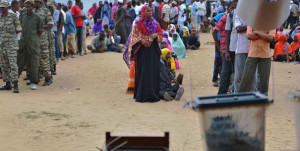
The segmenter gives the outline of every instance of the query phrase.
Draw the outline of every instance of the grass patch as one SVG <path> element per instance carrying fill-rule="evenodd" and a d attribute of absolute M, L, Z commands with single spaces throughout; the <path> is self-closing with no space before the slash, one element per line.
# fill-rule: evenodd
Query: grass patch
<path fill-rule="evenodd" d="M 90 123 L 85 122 L 81 122 L 78 127 L 92 127 L 88 124 Z"/>
<path fill-rule="evenodd" d="M 35 115 L 28 115 L 27 114 L 26 119 L 36 119 L 40 117 L 41 116 Z"/>
<path fill-rule="evenodd" d="M 57 121 L 62 120 L 59 118 L 57 118 L 52 120 Z"/>
<path fill-rule="evenodd" d="M 66 118 L 70 117 L 70 115 L 57 113 L 54 113 L 43 111 L 41 114 L 52 117 L 62 117 Z"/>
<path fill-rule="evenodd" d="M 23 114 L 36 114 L 36 112 L 34 111 L 31 111 L 27 112 L 23 112 Z"/>

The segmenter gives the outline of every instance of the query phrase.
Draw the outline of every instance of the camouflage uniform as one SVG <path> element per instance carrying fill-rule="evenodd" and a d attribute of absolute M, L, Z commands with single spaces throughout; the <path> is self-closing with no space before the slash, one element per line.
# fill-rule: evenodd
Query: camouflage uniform
<path fill-rule="evenodd" d="M 0 46 L 0 54 L 2 65 L 2 70 L 3 78 L 4 82 L 11 82 L 14 84 L 18 83 L 18 75 L 17 56 L 17 52 L 19 48 L 17 35 L 15 31 L 22 31 L 21 25 L 17 15 L 16 15 L 12 13 L 8 13 L 8 14 L 5 21 L 1 14 L 0 19 L 0 37 L 1 41 Z"/>
<path fill-rule="evenodd" d="M 20 44 L 20 49 L 18 52 L 18 59 L 19 75 L 21 74 L 25 66 L 27 67 L 26 71 L 30 74 L 30 82 L 33 83 L 38 83 L 39 79 L 40 53 L 40 44 L 38 32 L 42 32 L 43 30 L 43 24 L 42 20 L 39 16 L 34 13 L 32 14 L 34 15 L 30 16 L 24 15 L 22 18 L 22 34 Z"/>
<path fill-rule="evenodd" d="M 49 43 L 48 34 L 48 30 L 47 30 L 43 32 L 40 38 L 40 68 L 42 73 L 45 78 L 45 79 L 49 79 L 52 77 L 50 67 L 50 60 Z M 47 8 L 43 7 L 34 10 L 34 13 L 38 15 L 41 18 L 43 25 L 52 24 L 53 26 L 53 19 L 50 12 Z"/>
<path fill-rule="evenodd" d="M 26 9 L 25 7 L 21 8 L 20 7 L 20 12 L 19 19 L 22 25 L 22 17 L 27 14 Z"/>
<path fill-rule="evenodd" d="M 58 64 L 57 63 L 56 57 L 55 54 L 55 35 L 53 29 L 49 30 L 48 31 L 48 36 L 49 44 L 50 60 L 50 66 L 51 72 L 54 72 L 54 65 Z M 47 2 L 46 5 L 47 9 L 50 11 L 52 18 L 55 10 L 55 8 L 52 3 L 52 2 Z"/>

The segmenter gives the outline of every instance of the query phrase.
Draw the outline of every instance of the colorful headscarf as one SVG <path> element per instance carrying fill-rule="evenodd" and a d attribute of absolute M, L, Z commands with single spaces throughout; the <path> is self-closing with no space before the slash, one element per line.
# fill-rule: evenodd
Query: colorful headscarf
<path fill-rule="evenodd" d="M 168 49 L 172 52 L 174 52 L 174 51 L 169 40 L 165 38 L 162 39 L 165 41 L 166 41 L 166 45 Z"/>
<path fill-rule="evenodd" d="M 275 46 L 274 53 L 274 57 L 273 55 L 274 59 L 275 60 L 276 60 L 278 55 L 283 55 L 284 53 L 284 48 L 286 35 L 285 34 L 281 34 L 278 39 L 278 41 Z"/>
<path fill-rule="evenodd" d="M 291 43 L 290 48 L 287 52 L 288 53 L 292 54 L 293 52 L 299 48 L 300 41 L 299 37 L 300 36 L 296 34 L 295 36 L 294 34 L 294 37 L 298 37 L 298 41 L 295 41 Z"/>
<path fill-rule="evenodd" d="M 173 37 L 171 43 L 172 47 L 174 50 L 174 51 L 178 58 L 185 58 L 186 56 L 186 49 L 184 44 L 180 37 L 180 35 L 176 32 L 172 35 L 177 35 L 177 39 L 178 40 L 174 41 Z"/>
<path fill-rule="evenodd" d="M 162 48 L 162 57 L 167 63 L 168 68 L 169 66 L 168 61 L 166 57 L 168 53 L 172 54 L 171 53 L 169 49 L 168 48 L 164 48 L 163 50 Z M 172 68 L 169 68 L 175 71 L 176 70 L 174 58 L 173 58 L 171 54 L 170 62 L 170 67 Z"/>
<path fill-rule="evenodd" d="M 139 31 L 140 30 L 143 35 L 150 35 L 154 33 L 162 34 L 162 31 L 160 27 L 158 22 L 152 17 L 148 19 L 145 14 L 146 14 L 146 11 L 148 7 L 147 5 L 145 6 L 143 6 L 141 10 L 141 18 L 137 21 L 138 27 Z"/>
<path fill-rule="evenodd" d="M 118 8 L 118 3 L 119 2 L 115 1 L 111 9 L 111 12 L 112 18 L 115 18 L 115 13 Z"/>

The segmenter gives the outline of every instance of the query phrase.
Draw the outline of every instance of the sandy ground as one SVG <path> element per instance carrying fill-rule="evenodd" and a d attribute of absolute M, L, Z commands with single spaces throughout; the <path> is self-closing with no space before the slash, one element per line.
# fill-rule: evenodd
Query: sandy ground
<path fill-rule="evenodd" d="M 96 147 L 104 147 L 105 131 L 111 131 L 113 135 L 153 135 L 162 136 L 166 130 L 170 132 L 171 151 L 202 151 L 203 148 L 198 116 L 196 112 L 183 107 L 186 101 L 190 101 L 191 97 L 211 95 L 216 94 L 218 89 L 213 87 L 211 81 L 214 57 L 214 45 L 205 45 L 206 42 L 212 42 L 212 36 L 208 34 L 201 34 L 201 49 L 187 52 L 188 58 L 180 60 L 180 64 L 183 68 L 176 72 L 185 74 L 184 81 L 185 92 L 184 97 L 181 101 L 166 102 L 162 101 L 151 104 L 145 104 L 137 103 L 132 99 L 132 95 L 125 94 L 129 71 L 122 59 L 122 54 L 114 53 L 90 54 L 82 57 L 78 56 L 74 59 L 59 62 L 58 69 L 58 75 L 54 77 L 54 83 L 49 87 L 44 87 L 39 84 L 37 91 L 31 91 L 24 81 L 20 80 L 20 94 L 14 94 L 10 92 L 0 92 L 0 151 L 97 151 Z M 270 83 L 270 98 L 274 92 L 275 103 L 268 108 L 266 119 L 266 151 L 277 151 L 283 149 L 296 149 L 296 141 L 293 108 L 293 103 L 285 97 L 291 89 L 300 89 L 300 66 L 292 63 L 272 63 L 272 73 Z"/>

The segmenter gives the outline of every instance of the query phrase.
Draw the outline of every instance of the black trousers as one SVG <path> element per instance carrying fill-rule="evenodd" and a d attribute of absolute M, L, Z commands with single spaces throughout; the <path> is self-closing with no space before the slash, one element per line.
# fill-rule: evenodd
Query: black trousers
<path fill-rule="evenodd" d="M 226 57 L 225 56 L 227 55 L 223 54 L 222 57 L 222 66 L 221 79 L 220 83 L 219 90 L 218 94 L 227 94 L 230 84 L 231 76 L 234 71 L 235 52 L 230 52 L 230 57 L 231 61 L 226 61 Z"/>
<path fill-rule="evenodd" d="M 180 88 L 179 84 L 175 83 L 177 84 L 175 84 L 170 88 L 169 88 L 166 90 L 160 90 L 159 95 L 160 95 L 160 99 L 161 97 L 163 100 L 164 96 L 165 91 L 166 92 L 173 98 L 175 98 L 178 90 Z"/>
<path fill-rule="evenodd" d="M 186 49 L 188 49 L 188 37 L 183 37 L 183 42 L 185 46 Z"/>
<path fill-rule="evenodd" d="M 282 62 L 287 61 L 287 59 L 286 55 L 278 55 L 276 61 Z"/>
<path fill-rule="evenodd" d="M 220 52 L 216 45 L 215 46 L 215 54 L 214 67 L 212 81 L 214 82 L 218 81 L 218 77 L 219 73 L 221 76 L 222 64 L 222 57 L 220 56 Z"/>

